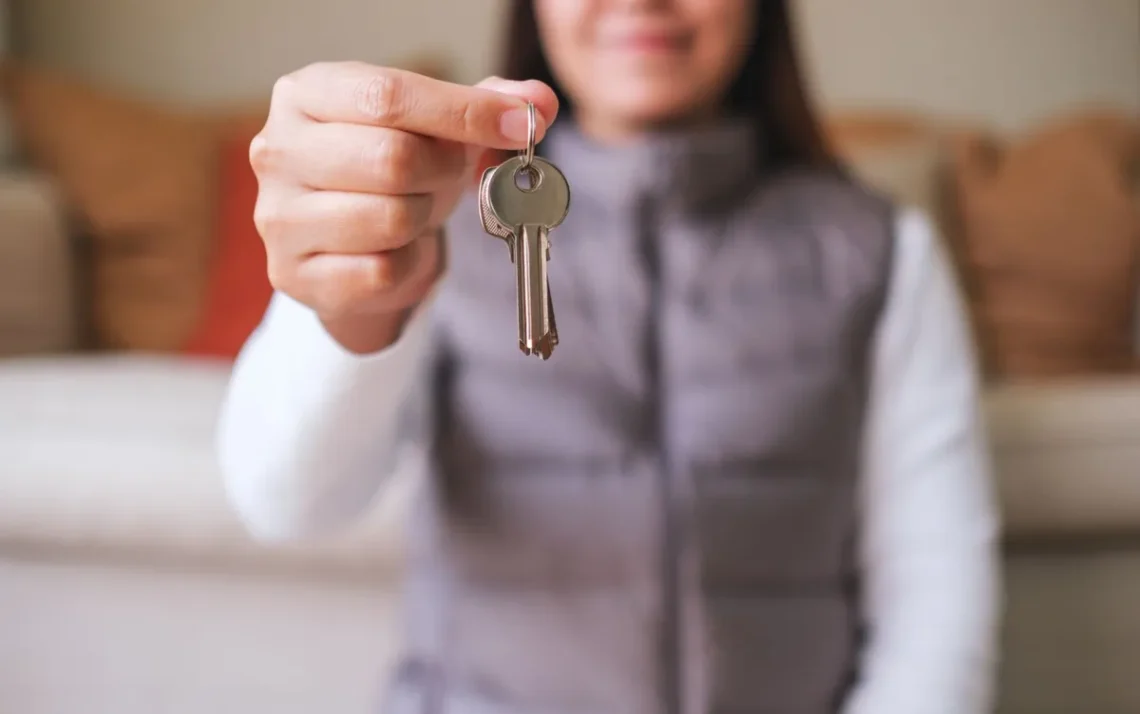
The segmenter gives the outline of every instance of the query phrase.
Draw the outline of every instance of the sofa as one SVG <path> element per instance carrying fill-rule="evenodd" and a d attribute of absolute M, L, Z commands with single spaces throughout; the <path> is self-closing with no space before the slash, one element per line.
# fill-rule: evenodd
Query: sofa
<path fill-rule="evenodd" d="M 106 345 L 92 347 L 88 336 L 90 243 L 76 225 L 83 198 L 51 163 L 30 161 L 0 176 L 0 712 L 7 714 L 132 714 L 370 712 L 397 644 L 404 507 L 418 486 L 415 467 L 392 482 L 366 521 L 326 542 L 272 546 L 255 543 L 244 533 L 225 501 L 212 449 L 214 424 L 231 365 L 225 357 Z M 993 380 L 984 398 L 1005 528 L 1005 609 L 998 714 L 1134 714 L 1140 710 L 1140 507 L 1140 376 L 1125 370 Z M 941 159 L 924 144 L 909 154 L 889 153 L 861 164 L 867 180 L 892 188 L 902 201 L 933 206 L 937 193 L 929 179 Z M 853 122 L 843 131 L 874 139 L 865 144 L 878 151 L 884 133 L 897 139 L 897 125 Z"/>

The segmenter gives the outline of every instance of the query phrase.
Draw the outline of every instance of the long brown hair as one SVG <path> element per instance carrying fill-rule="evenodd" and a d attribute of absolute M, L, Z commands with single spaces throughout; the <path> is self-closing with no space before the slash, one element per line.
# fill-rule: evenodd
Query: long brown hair
<path fill-rule="evenodd" d="M 726 109 L 735 115 L 752 117 L 763 140 L 763 156 L 758 158 L 770 169 L 798 166 L 837 169 L 839 164 L 831 151 L 809 97 L 798 57 L 789 0 L 755 0 L 757 5 L 750 49 L 738 77 L 732 84 L 726 98 Z M 514 80 L 537 79 L 552 87 L 564 107 L 570 106 L 569 99 L 555 79 L 541 45 L 532 0 L 514 0 L 509 17 L 502 77 Z"/>

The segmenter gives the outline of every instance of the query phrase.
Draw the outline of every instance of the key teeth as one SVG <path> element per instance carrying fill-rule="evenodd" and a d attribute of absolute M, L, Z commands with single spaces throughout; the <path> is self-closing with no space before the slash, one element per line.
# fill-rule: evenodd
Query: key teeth
<path fill-rule="evenodd" d="M 557 343 L 556 337 L 553 334 L 549 333 L 539 340 L 536 346 L 536 351 L 544 361 L 549 359 L 552 355 L 554 348 Z"/>
<path fill-rule="evenodd" d="M 549 359 L 552 355 L 555 347 L 558 343 L 557 335 L 553 333 L 550 333 L 536 341 L 533 348 L 528 347 L 525 341 L 521 340 L 519 342 L 520 351 L 527 356 L 536 356 L 545 361 Z"/>

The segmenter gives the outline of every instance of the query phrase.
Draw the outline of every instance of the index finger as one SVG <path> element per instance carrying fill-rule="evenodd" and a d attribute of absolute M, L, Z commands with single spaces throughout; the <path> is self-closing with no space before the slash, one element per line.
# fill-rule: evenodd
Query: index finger
<path fill-rule="evenodd" d="M 527 142 L 527 102 L 534 102 L 537 117 L 536 138 L 540 140 L 558 112 L 558 101 L 552 89 L 538 81 L 510 82 L 495 80 L 495 90 L 480 86 L 467 86 L 435 79 L 409 71 L 357 63 L 314 64 L 297 75 L 288 93 L 301 111 L 316 121 L 375 125 L 492 149 L 522 149 Z"/>

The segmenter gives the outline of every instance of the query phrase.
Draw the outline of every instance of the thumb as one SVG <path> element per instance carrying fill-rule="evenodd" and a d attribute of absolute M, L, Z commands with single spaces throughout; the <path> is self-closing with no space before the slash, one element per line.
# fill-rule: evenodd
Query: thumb
<path fill-rule="evenodd" d="M 559 101 L 552 88 L 542 82 L 536 80 L 516 81 L 508 80 L 497 77 L 489 77 L 474 86 L 508 95 L 534 104 L 536 111 L 536 141 L 541 141 L 547 129 L 556 119 L 559 109 Z M 511 115 L 506 121 L 518 121 L 520 134 L 524 135 L 527 130 L 527 118 L 525 112 Z M 519 149 L 526 148 L 520 145 Z"/>
<path fill-rule="evenodd" d="M 536 143 L 541 141 L 556 118 L 559 110 L 559 101 L 552 88 L 538 80 L 515 81 L 492 76 L 483 80 L 474 86 L 510 95 L 534 104 L 536 121 L 535 134 Z M 501 150 L 488 150 L 482 147 L 471 146 L 468 150 L 468 164 L 473 167 L 471 177 L 473 183 L 477 185 L 482 173 L 488 168 L 504 161 L 511 154 Z M 526 123 L 528 119 L 524 113 L 512 118 L 520 122 L 517 132 L 524 136 L 527 129 Z M 526 146 L 518 146 L 519 151 Z"/>

